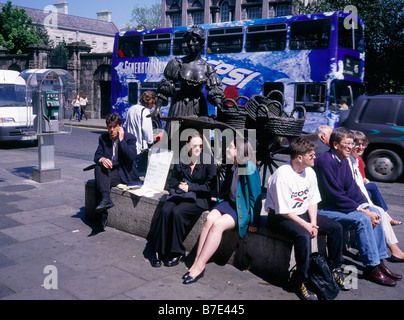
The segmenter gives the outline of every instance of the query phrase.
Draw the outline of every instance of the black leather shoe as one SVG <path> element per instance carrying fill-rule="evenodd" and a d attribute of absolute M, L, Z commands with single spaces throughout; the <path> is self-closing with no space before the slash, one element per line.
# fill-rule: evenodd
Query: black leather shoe
<path fill-rule="evenodd" d="M 182 279 L 185 279 L 188 275 L 189 277 L 190 272 L 189 271 L 185 273 L 182 277 Z"/>
<path fill-rule="evenodd" d="M 172 267 L 178 265 L 180 261 L 183 256 L 184 255 L 178 255 L 168 260 L 164 261 L 164 266 L 168 267 Z"/>
<path fill-rule="evenodd" d="M 399 263 L 404 262 L 404 259 L 396 257 L 397 256 L 391 255 L 391 257 L 387 259 L 389 262 Z"/>
<path fill-rule="evenodd" d="M 377 267 L 366 267 L 363 274 L 364 279 L 366 279 L 375 283 L 386 286 L 391 286 L 391 287 L 396 285 L 396 282 L 391 278 L 387 276 L 380 270 L 379 266 L 375 266 Z"/>
<path fill-rule="evenodd" d="M 102 212 L 101 223 L 102 228 L 104 231 L 106 227 L 108 222 L 108 213 L 106 212 Z"/>
<path fill-rule="evenodd" d="M 153 253 L 150 261 L 153 268 L 154 267 L 161 267 L 162 264 L 158 254 L 156 251 L 155 253 Z"/>
<path fill-rule="evenodd" d="M 110 200 L 103 199 L 100 204 L 96 207 L 96 211 L 97 213 L 102 212 L 113 207 L 114 205 L 112 201 Z"/>
<path fill-rule="evenodd" d="M 392 279 L 397 281 L 402 279 L 402 275 L 395 273 L 394 273 L 385 265 L 383 261 L 381 261 L 380 265 L 379 263 L 379 268 L 382 272 L 384 274 Z"/>
<path fill-rule="evenodd" d="M 190 284 L 198 281 L 198 280 L 204 276 L 205 270 L 205 268 L 198 276 L 194 277 L 192 277 L 188 274 L 184 279 L 183 284 Z"/>

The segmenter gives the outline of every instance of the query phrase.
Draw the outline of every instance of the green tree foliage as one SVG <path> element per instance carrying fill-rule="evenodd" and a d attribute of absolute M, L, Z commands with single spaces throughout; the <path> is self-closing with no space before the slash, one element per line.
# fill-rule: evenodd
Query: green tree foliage
<path fill-rule="evenodd" d="M 18 9 L 18 7 L 13 7 L 10 0 L 2 9 L 0 13 L 0 45 L 7 48 L 12 54 L 26 53 L 28 45 L 36 43 L 41 43 L 38 38 L 32 24 L 32 19 L 29 17 L 24 9 Z"/>
<path fill-rule="evenodd" d="M 306 5 L 300 0 L 295 0 L 294 3 L 296 13 L 301 14 L 335 11 L 343 11 L 348 6 L 355 6 L 357 9 L 357 14 L 361 18 L 365 25 L 365 43 L 366 47 L 365 66 L 365 75 L 367 93 L 376 94 L 386 93 L 391 94 L 404 94 L 404 65 L 402 61 L 404 54 L 404 0 L 314 0 Z"/>
<path fill-rule="evenodd" d="M 156 28 L 160 27 L 161 23 L 161 2 L 155 2 L 149 7 L 142 7 L 138 5 L 135 5 L 133 10 L 132 10 L 130 23 L 134 26 L 127 28 L 131 29 L 136 29 L 140 28 L 143 29 Z"/>
<path fill-rule="evenodd" d="M 62 41 L 51 51 L 50 56 L 50 64 L 52 68 L 57 68 L 66 69 L 68 64 L 69 54 L 65 41 Z"/>

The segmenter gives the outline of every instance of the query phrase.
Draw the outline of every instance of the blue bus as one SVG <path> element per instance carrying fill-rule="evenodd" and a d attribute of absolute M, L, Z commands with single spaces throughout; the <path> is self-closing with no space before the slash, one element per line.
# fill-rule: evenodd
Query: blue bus
<path fill-rule="evenodd" d="M 202 25 L 206 32 L 206 39 L 203 57 L 211 64 L 215 66 L 217 74 L 221 77 L 226 97 L 234 99 L 239 96 L 265 95 L 274 90 L 282 91 L 284 98 L 284 110 L 289 113 L 298 105 L 306 108 L 305 132 L 313 132 L 320 124 L 327 124 L 335 128 L 338 124 L 340 110 L 351 107 L 361 93 L 364 81 L 364 24 L 358 17 L 355 29 L 349 22 L 352 18 L 347 12 L 331 12 L 306 15 L 300 15 L 241 21 L 235 21 Z M 124 31 L 116 34 L 112 62 L 111 112 L 119 112 L 124 120 L 129 106 L 137 103 L 142 93 L 147 90 L 157 90 L 158 83 L 162 80 L 165 67 L 170 60 L 177 56 L 187 55 L 187 48 L 183 36 L 189 26 L 169 27 L 135 31 Z M 169 106 L 169 101 L 167 106 L 161 108 L 162 115 L 166 116 Z M 215 114 L 215 109 L 211 104 L 208 110 L 210 114 Z"/>

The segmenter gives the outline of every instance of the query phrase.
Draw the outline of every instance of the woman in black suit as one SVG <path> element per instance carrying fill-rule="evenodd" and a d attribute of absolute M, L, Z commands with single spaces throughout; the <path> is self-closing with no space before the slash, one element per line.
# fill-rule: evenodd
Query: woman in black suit
<path fill-rule="evenodd" d="M 185 253 L 185 248 L 183 244 L 186 229 L 189 224 L 200 216 L 201 213 L 209 208 L 209 203 L 211 196 L 211 189 L 216 176 L 216 167 L 213 163 L 213 160 L 206 164 L 202 162 L 202 156 L 203 140 L 201 134 L 195 130 L 189 137 L 184 149 L 188 152 L 185 156 L 181 156 L 179 163 L 174 165 L 172 175 L 168 182 L 170 189 L 170 194 L 159 215 L 151 242 L 152 253 L 151 266 L 156 267 L 161 267 L 161 258 L 164 262 L 164 265 L 168 267 L 178 265 L 181 258 Z"/>

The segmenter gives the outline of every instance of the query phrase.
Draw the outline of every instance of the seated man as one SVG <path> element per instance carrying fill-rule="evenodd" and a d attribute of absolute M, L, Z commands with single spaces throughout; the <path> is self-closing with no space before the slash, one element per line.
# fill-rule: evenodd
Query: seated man
<path fill-rule="evenodd" d="M 383 263 L 383 259 L 388 258 L 385 240 L 384 233 L 379 212 L 373 207 L 369 207 L 367 200 L 354 180 L 349 165 L 348 158 L 354 145 L 353 134 L 350 130 L 340 127 L 333 131 L 330 138 L 330 150 L 320 155 L 315 161 L 314 169 L 317 175 L 319 188 L 322 200 L 319 206 L 319 215 L 323 215 L 340 222 L 345 230 L 355 230 L 355 239 L 358 244 L 360 256 L 365 267 L 363 275 L 365 279 L 372 281 L 378 284 L 389 286 L 396 286 L 396 280 L 401 279 L 401 275 L 395 274 Z"/>
<path fill-rule="evenodd" d="M 332 132 L 333 131 L 331 127 L 327 125 L 320 125 L 316 130 L 315 134 L 318 136 L 318 139 L 313 141 L 317 146 L 316 150 L 315 148 L 315 153 L 316 157 L 322 153 L 327 152 L 330 148 L 329 143 L 329 139 Z"/>
<path fill-rule="evenodd" d="M 296 262 L 297 269 L 292 279 L 296 288 L 297 293 L 300 298 L 313 300 L 317 299 L 316 295 L 307 289 L 305 283 L 308 277 L 309 259 L 311 252 L 311 238 L 316 237 L 318 233 L 327 235 L 329 261 L 330 267 L 341 289 L 350 290 L 350 285 L 345 283 L 341 267 L 343 260 L 342 252 L 343 246 L 343 230 L 341 224 L 323 216 L 317 216 L 317 204 L 322 200 L 318 189 L 316 175 L 312 168 L 314 164 L 316 145 L 307 139 L 298 137 L 291 141 L 290 146 L 291 161 L 278 168 L 269 180 L 265 208 L 269 212 L 268 217 L 269 227 L 288 236 L 294 241 Z"/>
<path fill-rule="evenodd" d="M 136 137 L 129 133 L 125 133 L 122 127 L 122 119 L 118 113 L 107 115 L 106 121 L 108 133 L 102 134 L 99 138 L 99 144 L 94 156 L 94 160 L 96 164 L 95 171 L 95 179 L 98 195 L 101 196 L 101 202 L 96 208 L 96 212 L 102 214 L 108 209 L 114 206 L 110 198 L 110 191 L 111 187 L 116 186 L 121 183 L 129 185 L 137 184 L 141 184 L 136 167 Z M 96 227 L 102 231 L 107 221 L 104 219 L 103 224 Z M 102 216 L 100 215 L 100 222 Z"/>

